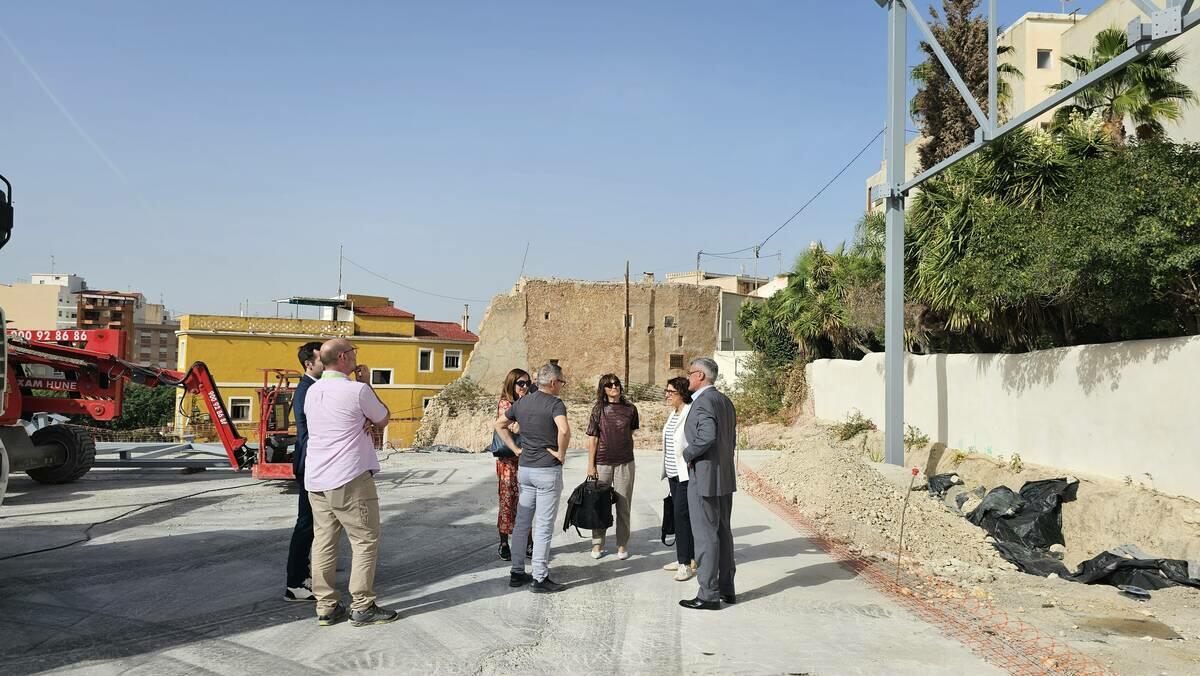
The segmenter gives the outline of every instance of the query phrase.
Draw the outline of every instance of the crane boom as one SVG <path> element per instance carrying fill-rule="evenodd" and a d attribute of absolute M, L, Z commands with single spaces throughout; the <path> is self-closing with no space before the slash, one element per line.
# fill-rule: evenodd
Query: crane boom
<path fill-rule="evenodd" d="M 125 338 L 122 332 L 113 330 L 75 330 L 33 331 L 9 330 L 8 335 L 9 368 L 14 369 L 22 364 L 46 366 L 63 375 L 51 377 L 16 376 L 4 416 L 7 420 L 20 418 L 22 413 L 47 412 L 68 415 L 85 415 L 97 420 L 109 420 L 120 415 L 124 380 L 150 387 L 166 386 L 179 388 L 202 398 L 233 468 L 243 469 L 254 463 L 255 454 L 232 422 L 211 372 L 203 362 L 194 362 L 186 373 L 138 364 L 121 359 Z M 33 390 L 47 391 L 39 394 Z"/>

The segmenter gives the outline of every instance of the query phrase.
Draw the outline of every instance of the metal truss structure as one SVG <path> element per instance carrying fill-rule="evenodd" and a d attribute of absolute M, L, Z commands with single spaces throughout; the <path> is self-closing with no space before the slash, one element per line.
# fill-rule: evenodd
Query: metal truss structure
<path fill-rule="evenodd" d="M 904 217 L 905 199 L 909 191 L 1003 136 L 1072 98 L 1082 90 L 1102 80 L 1114 72 L 1144 57 L 1155 48 L 1200 24 L 1200 9 L 1195 9 L 1198 0 L 1132 0 L 1150 21 L 1136 18 L 1127 25 L 1128 49 L 1117 57 L 1003 124 L 998 116 L 997 23 L 997 0 L 988 0 L 988 97 L 986 115 L 919 12 L 910 5 L 912 0 L 873 0 L 888 12 L 888 51 L 887 120 L 884 153 L 885 183 L 872 189 L 871 199 L 886 202 L 885 305 L 885 462 L 898 465 L 904 464 Z M 909 18 L 914 23 L 979 123 L 973 143 L 909 180 L 905 178 L 905 123 L 907 116 L 907 33 Z"/>

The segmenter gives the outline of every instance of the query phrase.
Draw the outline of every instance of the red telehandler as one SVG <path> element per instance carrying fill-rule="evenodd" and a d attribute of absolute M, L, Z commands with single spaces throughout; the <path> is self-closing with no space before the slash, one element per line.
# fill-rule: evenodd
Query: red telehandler
<path fill-rule="evenodd" d="M 126 335 L 118 330 L 10 330 L 0 354 L 0 368 L 5 374 L 0 382 L 0 391 L 4 392 L 0 406 L 0 455 L 4 466 L 0 471 L 0 501 L 10 472 L 23 471 L 36 481 L 50 484 L 67 483 L 78 479 L 94 466 L 96 444 L 84 428 L 65 424 L 47 425 L 29 434 L 21 420 L 36 412 L 90 417 L 101 422 L 120 416 L 124 381 L 130 381 L 150 387 L 178 387 L 202 398 L 232 467 L 242 470 L 257 461 L 255 452 L 233 425 L 211 373 L 203 362 L 195 362 L 186 373 L 140 365 L 122 359 Z"/>
<path fill-rule="evenodd" d="M 22 471 L 38 482 L 50 484 L 68 483 L 81 477 L 96 464 L 96 443 L 84 428 L 67 424 L 31 425 L 36 413 L 86 416 L 102 422 L 120 416 L 125 380 L 151 387 L 178 387 L 202 399 L 232 468 L 239 470 L 252 466 L 255 478 L 292 479 L 289 444 L 295 442 L 288 430 L 293 371 L 273 370 L 278 382 L 272 386 L 265 376 L 263 389 L 259 391 L 261 410 L 272 414 L 263 416 L 259 428 L 260 449 L 250 447 L 232 422 L 211 373 L 203 362 L 196 362 L 184 373 L 141 365 L 124 360 L 126 335 L 120 330 L 8 330 L 0 307 L 0 504 L 5 496 L 9 473 Z M 7 243 L 12 229 L 11 184 L 0 176 L 8 191 L 0 190 L 0 249 Z"/>

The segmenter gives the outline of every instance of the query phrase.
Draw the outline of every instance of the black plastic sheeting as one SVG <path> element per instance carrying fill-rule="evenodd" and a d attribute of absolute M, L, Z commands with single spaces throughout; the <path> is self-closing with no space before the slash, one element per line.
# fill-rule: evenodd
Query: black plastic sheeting
<path fill-rule="evenodd" d="M 1061 524 L 1061 504 L 1076 500 L 1078 482 L 1065 479 L 1051 479 L 1024 483 L 1018 494 L 1003 486 L 991 490 L 966 518 L 989 533 L 995 540 L 994 546 L 1004 558 L 1026 573 L 1043 577 L 1053 574 L 1067 580 L 1088 584 L 1131 585 L 1151 590 L 1180 585 L 1200 588 L 1200 579 L 1189 577 L 1188 563 L 1182 560 L 1155 558 L 1137 558 L 1108 551 L 1081 563 L 1072 575 L 1058 558 L 1048 550 L 1052 544 L 1065 544 Z"/>
<path fill-rule="evenodd" d="M 1051 479 L 1024 483 L 1018 494 L 1003 486 L 994 488 L 966 518 L 974 524 L 983 528 L 999 543 L 1011 543 L 1034 549 L 1047 549 L 1053 544 L 1065 544 L 1061 527 L 1061 503 L 1075 500 L 1078 487 L 1078 481 L 1069 482 L 1065 479 Z"/>
<path fill-rule="evenodd" d="M 1200 579 L 1188 577 L 1188 565 L 1186 561 L 1171 559 L 1143 559 L 1123 557 L 1109 550 L 1089 560 L 1081 563 L 1074 574 L 1067 579 L 1088 584 L 1131 585 L 1150 590 L 1160 589 L 1178 585 L 1200 588 Z"/>
<path fill-rule="evenodd" d="M 943 498 L 950 487 L 964 483 L 957 473 L 943 473 L 928 477 L 927 488 L 929 494 L 938 498 Z"/>

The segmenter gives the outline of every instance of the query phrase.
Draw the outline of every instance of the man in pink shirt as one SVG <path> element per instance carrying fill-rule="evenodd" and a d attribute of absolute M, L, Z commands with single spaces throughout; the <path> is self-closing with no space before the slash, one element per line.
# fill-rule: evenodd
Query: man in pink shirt
<path fill-rule="evenodd" d="M 352 565 L 349 588 L 352 596 L 349 617 L 353 626 L 388 623 L 399 618 L 398 612 L 376 606 L 373 585 L 377 565 L 380 522 L 379 502 L 373 475 L 380 467 L 370 431 L 373 426 L 386 426 L 390 413 L 369 385 L 369 368 L 357 363 L 357 349 L 346 339 L 339 338 L 324 342 L 319 354 L 324 367 L 321 379 L 308 389 L 304 405 L 309 435 L 305 463 L 304 481 L 313 513 L 314 537 L 311 555 L 312 591 L 316 597 L 318 621 L 321 626 L 332 625 L 346 618 L 347 612 L 335 587 L 337 554 L 342 530 L 346 532 L 352 548 Z"/>

